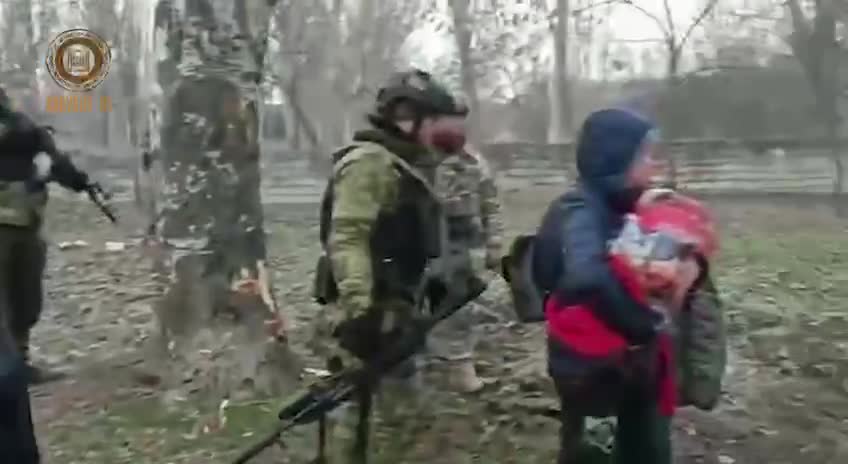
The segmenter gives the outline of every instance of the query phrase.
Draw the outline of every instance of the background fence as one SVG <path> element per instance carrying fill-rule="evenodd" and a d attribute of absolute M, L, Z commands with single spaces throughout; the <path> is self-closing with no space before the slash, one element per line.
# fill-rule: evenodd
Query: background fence
<path fill-rule="evenodd" d="M 832 195 L 836 176 L 836 169 L 830 149 L 818 140 L 747 139 L 734 141 L 722 140 L 681 140 L 669 142 L 668 148 L 675 165 L 677 185 L 682 189 L 705 194 L 757 195 L 777 194 L 806 195 Z M 490 163 L 500 187 L 506 192 L 531 187 L 566 187 L 574 177 L 574 147 L 568 144 L 559 145 L 517 142 L 483 145 L 482 150 Z M 263 181 L 266 201 L 290 203 L 318 202 L 325 182 L 326 162 L 312 163 L 305 154 L 278 153 L 268 157 Z M 848 157 L 843 155 L 843 165 L 848 165 Z"/>
<path fill-rule="evenodd" d="M 835 164 L 829 148 L 817 140 L 746 139 L 733 141 L 723 140 L 677 140 L 667 144 L 676 168 L 678 188 L 704 194 L 821 196 L 833 193 L 837 177 Z M 490 163 L 499 185 L 504 192 L 533 187 L 566 187 L 574 177 L 574 147 L 567 144 L 558 145 L 516 142 L 483 145 L 482 150 Z M 329 168 L 329 153 L 318 155 L 288 150 L 282 143 L 264 143 L 263 170 L 263 200 L 268 203 L 308 204 L 319 202 Z M 132 181 L 137 160 L 92 151 L 85 147 L 86 156 L 82 164 L 92 170 L 122 197 L 132 197 Z M 843 165 L 848 165 L 848 157 L 843 156 Z"/>
<path fill-rule="evenodd" d="M 676 183 L 679 188 L 696 192 L 741 194 L 746 193 L 766 194 L 771 193 L 833 194 L 837 176 L 837 167 L 830 148 L 818 140 L 747 139 L 734 141 L 724 140 L 679 140 L 668 143 L 669 156 L 674 166 Z M 506 189 L 529 186 L 566 185 L 574 176 L 574 146 L 566 144 L 558 145 L 525 143 L 489 144 L 483 149 L 498 175 L 499 182 Z M 848 157 L 841 153 L 842 165 L 848 165 Z M 668 181 L 672 177 L 670 169 L 662 180 Z"/>

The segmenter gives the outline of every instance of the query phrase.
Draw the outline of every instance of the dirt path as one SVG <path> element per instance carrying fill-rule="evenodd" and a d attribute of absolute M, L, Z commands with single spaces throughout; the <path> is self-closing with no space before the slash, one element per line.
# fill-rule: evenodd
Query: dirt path
<path fill-rule="evenodd" d="M 848 247 L 840 243 L 846 226 L 814 211 L 791 213 L 805 228 L 792 227 L 783 210 L 781 220 L 735 205 L 722 211 L 727 228 L 720 282 L 729 305 L 734 355 L 725 400 L 715 413 L 682 410 L 676 421 L 675 442 L 678 463 L 848 463 L 848 402 L 846 396 L 848 329 L 848 273 L 845 269 Z M 146 341 L 155 328 L 149 305 L 157 290 L 147 279 L 147 267 L 125 232 L 111 229 L 88 204 L 54 201 L 49 233 L 52 243 L 48 276 L 48 306 L 35 334 L 36 358 L 71 372 L 69 380 L 34 389 L 35 417 L 49 463 L 218 463 L 270 425 L 278 400 L 230 405 L 226 429 L 204 434 L 201 424 L 218 412 L 163 393 L 138 368 Z M 431 389 L 426 393 L 438 415 L 422 439 L 420 454 L 408 462 L 463 463 L 554 462 L 557 423 L 529 410 L 556 405 L 546 376 L 540 328 L 505 323 L 489 315 L 481 318 L 480 371 L 490 381 L 482 394 L 471 396 L 452 395 L 440 388 L 438 370 L 429 374 Z M 306 284 L 315 250 L 315 226 L 311 209 L 268 209 L 273 268 L 280 297 L 293 321 L 293 343 L 303 354 L 307 328 L 316 308 L 310 303 Z M 306 462 L 314 435 L 310 429 L 295 432 L 288 458 L 273 453 L 256 462 Z M 519 199 L 508 204 L 513 233 L 536 221 L 540 205 L 527 206 Z M 509 315 L 502 303 L 505 289 L 496 287 L 485 295 L 493 314 Z M 58 250 L 58 243 L 85 239 L 87 246 Z M 106 241 L 122 241 L 128 248 L 122 251 L 106 251 Z M 761 240 L 764 229 L 780 236 L 778 241 L 765 243 Z M 823 250 L 810 254 L 810 242 Z"/>

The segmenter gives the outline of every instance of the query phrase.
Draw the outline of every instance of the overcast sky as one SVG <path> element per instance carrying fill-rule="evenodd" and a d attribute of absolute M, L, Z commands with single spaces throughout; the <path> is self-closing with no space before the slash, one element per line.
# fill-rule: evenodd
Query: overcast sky
<path fill-rule="evenodd" d="M 611 13 L 605 19 L 614 40 L 635 40 L 658 39 L 662 38 L 662 33 L 656 22 L 644 13 L 628 5 L 619 5 L 611 9 Z M 418 59 L 428 60 L 448 52 L 452 47 L 452 39 L 424 29 L 417 32 L 411 40 L 415 48 L 421 51 L 421 55 Z M 705 0 L 671 0 L 672 13 L 679 35 L 689 26 L 704 4 Z M 663 7 L 663 0 L 634 0 L 635 3 L 665 23 L 665 13 Z M 578 6 L 581 2 L 572 1 L 572 5 Z M 735 0 L 721 0 L 724 4 Z M 549 0 L 550 4 L 556 0 Z"/>

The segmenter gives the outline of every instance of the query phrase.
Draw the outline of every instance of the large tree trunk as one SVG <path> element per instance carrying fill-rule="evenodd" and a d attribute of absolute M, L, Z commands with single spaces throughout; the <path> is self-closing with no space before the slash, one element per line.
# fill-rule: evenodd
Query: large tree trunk
<path fill-rule="evenodd" d="M 793 23 L 793 34 L 790 43 L 793 53 L 803 67 L 815 96 L 822 126 L 826 137 L 830 140 L 832 160 L 835 172 L 833 190 L 837 214 L 843 215 L 845 211 L 840 197 L 844 189 L 844 169 L 841 151 L 838 141 L 842 118 L 839 112 L 838 100 L 840 91 L 839 69 L 842 58 L 837 38 L 836 6 L 832 0 L 824 0 L 816 3 L 815 16 L 810 20 L 806 19 L 798 0 L 791 0 L 786 3 Z"/>
<path fill-rule="evenodd" d="M 552 96 L 550 106 L 550 116 L 548 130 L 548 143 L 564 143 L 570 138 L 572 129 L 572 117 L 571 99 L 568 72 L 568 45 L 570 0 L 557 0 L 556 23 L 554 30 L 554 70 L 551 85 Z"/>
<path fill-rule="evenodd" d="M 290 354 L 286 345 L 282 320 L 274 295 L 267 266 L 263 212 L 260 195 L 260 150 L 258 136 L 258 100 L 272 1 L 232 0 L 188 0 L 179 3 L 160 0 L 156 13 L 155 32 L 168 38 L 167 53 L 158 54 L 157 80 L 166 98 L 161 122 L 159 155 L 164 176 L 163 200 L 159 209 L 157 268 L 167 291 L 155 307 L 170 360 L 165 378 L 173 386 L 192 378 L 192 387 L 223 396 L 241 391 L 276 391 L 289 380 Z"/>
<path fill-rule="evenodd" d="M 469 0 L 450 0 L 450 4 L 454 26 L 454 35 L 460 60 L 462 88 L 465 94 L 470 112 L 468 122 L 468 132 L 471 143 L 478 146 L 481 142 L 481 133 L 479 109 L 480 109 L 475 70 L 471 53 L 472 27 L 473 27 Z"/>

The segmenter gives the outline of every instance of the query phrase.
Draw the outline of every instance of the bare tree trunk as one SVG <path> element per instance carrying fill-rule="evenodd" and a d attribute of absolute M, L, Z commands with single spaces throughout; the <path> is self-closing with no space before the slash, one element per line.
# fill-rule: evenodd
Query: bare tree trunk
<path fill-rule="evenodd" d="M 668 59 L 665 82 L 666 88 L 665 97 L 671 99 L 675 92 L 677 87 L 680 57 L 682 50 L 672 35 L 667 40 Z M 675 189 L 678 187 L 678 161 L 675 153 L 669 150 L 668 155 L 668 168 L 667 187 Z"/>
<path fill-rule="evenodd" d="M 223 395 L 252 390 L 276 391 L 288 382 L 290 355 L 285 342 L 283 321 L 275 300 L 266 261 L 266 250 L 260 189 L 258 102 L 272 1 L 228 0 L 187 0 L 178 4 L 160 0 L 157 10 L 156 30 L 171 38 L 167 60 L 177 64 L 173 79 L 161 72 L 169 63 L 160 62 L 158 81 L 167 97 L 161 125 L 161 161 L 165 180 L 164 198 L 157 227 L 160 249 L 157 265 L 167 293 L 155 306 L 171 360 L 165 379 L 173 386 L 192 379 L 192 389 Z"/>
<path fill-rule="evenodd" d="M 477 80 L 471 54 L 472 26 L 472 20 L 469 0 L 449 0 L 454 24 L 454 35 L 460 59 L 462 87 L 467 99 L 470 112 L 468 123 L 469 140 L 474 144 L 479 145 L 481 141 L 480 114 L 479 116 L 480 107 L 477 89 Z"/>
<path fill-rule="evenodd" d="M 554 30 L 554 71 L 552 76 L 550 114 L 548 133 L 548 143 L 564 143 L 570 138 L 573 124 L 572 118 L 571 98 L 568 71 L 569 54 L 568 45 L 570 10 L 570 0 L 557 0 L 556 13 L 556 24 Z"/>
<path fill-rule="evenodd" d="M 299 76 L 294 75 L 291 80 L 285 88 L 287 101 L 291 107 L 294 117 L 293 130 L 302 130 L 312 148 L 316 150 L 320 150 L 320 143 L 319 136 L 316 129 L 311 122 L 303 108 L 299 98 L 298 91 Z M 299 136 L 295 136 L 298 138 L 298 148 L 300 145 Z"/>
<path fill-rule="evenodd" d="M 807 19 L 798 0 L 789 0 L 786 4 L 793 23 L 793 34 L 790 43 L 793 53 L 803 67 L 816 98 L 817 105 L 826 137 L 830 140 L 831 150 L 831 157 L 835 172 L 833 190 L 837 214 L 845 214 L 840 198 L 844 188 L 844 168 L 839 145 L 839 129 L 842 119 L 839 113 L 838 102 L 840 85 L 839 78 L 839 69 L 842 58 L 837 39 L 836 7 L 833 0 L 824 0 L 816 2 L 816 10 L 813 19 Z"/>
<path fill-rule="evenodd" d="M 5 58 L 6 69 L 3 78 L 5 86 L 10 90 L 22 91 L 29 96 L 34 94 L 36 90 L 33 77 L 39 61 L 34 41 L 34 35 L 32 11 L 32 0 L 4 0 L 2 10 L 3 40 L 6 45 L 2 52 Z"/>

